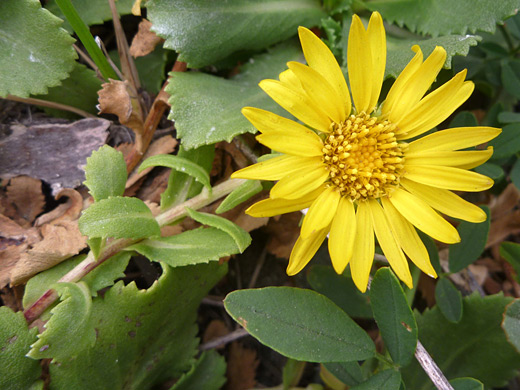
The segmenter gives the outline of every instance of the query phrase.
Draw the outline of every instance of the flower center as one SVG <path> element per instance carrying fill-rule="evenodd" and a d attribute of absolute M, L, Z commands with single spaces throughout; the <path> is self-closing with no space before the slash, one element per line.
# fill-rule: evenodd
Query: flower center
<path fill-rule="evenodd" d="M 369 198 L 377 198 L 387 195 L 391 189 L 398 185 L 404 159 L 402 150 L 403 144 L 398 144 L 394 134 L 396 126 L 387 120 L 381 121 L 362 112 L 357 115 L 352 115 L 341 124 L 331 123 L 331 132 L 324 141 L 323 154 L 323 160 L 330 172 L 330 184 L 334 185 L 340 192 L 342 196 L 347 196 L 354 200 L 365 200 Z"/>

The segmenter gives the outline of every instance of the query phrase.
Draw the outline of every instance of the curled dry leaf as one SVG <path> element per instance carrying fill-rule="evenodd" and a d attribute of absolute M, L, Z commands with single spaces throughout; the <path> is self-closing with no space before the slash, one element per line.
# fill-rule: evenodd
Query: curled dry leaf
<path fill-rule="evenodd" d="M 139 25 L 137 34 L 133 38 L 130 49 L 130 54 L 135 58 L 139 57 L 144 56 L 152 52 L 158 44 L 165 41 L 150 30 L 152 23 L 144 18 Z"/>
<path fill-rule="evenodd" d="M 100 114 L 104 113 L 117 115 L 120 123 L 132 129 L 137 134 L 142 134 L 144 129 L 144 119 L 143 115 L 137 94 L 133 91 L 128 81 L 124 81 L 109 79 L 109 83 L 102 84 L 102 89 L 98 91 L 99 99 Z"/>
<path fill-rule="evenodd" d="M 26 176 L 19 176 L 10 180 L 9 184 L 6 191 L 6 199 L 4 204 L 6 207 L 4 214 L 21 226 L 26 227 L 30 227 L 35 218 L 44 210 L 45 200 L 41 187 L 41 181 L 37 179 Z"/>
<path fill-rule="evenodd" d="M 511 235 L 520 233 L 520 211 L 518 208 L 520 200 L 520 191 L 511 183 L 498 197 L 494 198 L 490 205 L 492 218 L 486 248 L 493 247 L 505 240 Z"/>
<path fill-rule="evenodd" d="M 255 350 L 245 348 L 240 342 L 236 341 L 230 344 L 227 369 L 226 375 L 227 379 L 225 390 L 241 390 L 252 389 L 256 384 L 255 376 L 259 362 L 257 358 Z"/>

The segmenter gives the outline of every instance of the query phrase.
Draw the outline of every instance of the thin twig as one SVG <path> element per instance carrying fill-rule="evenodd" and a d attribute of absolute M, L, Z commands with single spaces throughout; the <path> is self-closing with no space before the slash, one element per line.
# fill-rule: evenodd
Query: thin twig
<path fill-rule="evenodd" d="M 96 72 L 96 74 L 101 81 L 105 81 L 99 69 L 95 63 L 90 57 L 89 55 L 82 50 L 75 44 L 73 44 L 73 47 L 81 58 Z"/>
<path fill-rule="evenodd" d="M 241 328 L 236 330 L 224 336 L 215 339 L 203 344 L 199 345 L 199 350 L 203 350 L 201 351 L 212 349 L 231 342 L 239 339 L 249 335 L 246 329 Z"/>
<path fill-rule="evenodd" d="M 7 95 L 6 99 L 9 100 L 29 104 L 41 106 L 72 112 L 80 116 L 88 118 L 96 118 L 96 116 L 78 108 L 63 104 L 44 100 L 33 98 L 23 98 L 11 95 Z"/>
<path fill-rule="evenodd" d="M 415 356 L 421 366 L 426 373 L 434 384 L 438 390 L 454 390 L 449 382 L 440 369 L 431 357 L 422 344 L 418 340 L 416 349 Z"/>

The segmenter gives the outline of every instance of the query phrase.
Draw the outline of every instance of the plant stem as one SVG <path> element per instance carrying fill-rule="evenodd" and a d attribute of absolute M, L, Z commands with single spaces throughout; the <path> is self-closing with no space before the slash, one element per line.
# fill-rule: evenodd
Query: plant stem
<path fill-rule="evenodd" d="M 193 198 L 162 213 L 155 218 L 161 227 L 178 221 L 187 215 L 186 208 L 199 209 L 230 193 L 246 181 L 243 179 L 229 179 L 213 188 L 211 193 L 205 189 L 198 195 Z M 91 250 L 83 261 L 61 278 L 57 282 L 77 282 L 86 275 L 111 257 L 130 245 L 137 243 L 144 239 L 128 239 L 116 239 L 108 242 L 96 260 Z M 30 307 L 24 311 L 25 320 L 30 324 L 35 320 L 51 305 L 58 299 L 58 295 L 55 290 L 49 289 L 34 303 Z"/>
<path fill-rule="evenodd" d="M 54 109 L 62 110 L 71 112 L 83 117 L 88 118 L 97 118 L 96 116 L 78 108 L 60 103 L 33 98 L 23 98 L 11 95 L 7 95 L 6 99 L 8 100 L 15 101 L 27 104 L 35 105 L 39 106 L 48 107 Z"/>
<path fill-rule="evenodd" d="M 423 369 L 432 381 L 438 390 L 454 390 L 449 382 L 440 369 L 431 357 L 422 344 L 418 340 L 415 355 L 416 358 Z"/>

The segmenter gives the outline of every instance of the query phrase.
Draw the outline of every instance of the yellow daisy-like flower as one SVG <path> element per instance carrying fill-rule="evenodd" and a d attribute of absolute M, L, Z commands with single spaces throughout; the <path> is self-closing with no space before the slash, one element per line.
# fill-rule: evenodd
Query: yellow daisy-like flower
<path fill-rule="evenodd" d="M 385 71 L 386 57 L 386 35 L 380 14 L 374 11 L 366 31 L 358 16 L 354 14 L 348 42 L 348 69 L 350 92 L 340 67 L 328 47 L 308 29 L 300 26 L 299 35 L 307 65 L 289 61 L 287 70 L 280 74 L 280 80 L 264 80 L 258 85 L 275 101 L 307 126 L 258 108 L 246 107 L 242 112 L 261 133 L 257 138 L 259 142 L 283 154 L 233 173 L 232 177 L 278 181 L 270 191 L 270 198 L 256 203 L 245 212 L 260 218 L 309 208 L 303 222 L 300 236 L 291 253 L 287 274 L 293 275 L 303 270 L 329 233 L 328 247 L 334 269 L 341 274 L 350 263 L 352 278 L 360 291 L 366 290 L 375 250 L 375 237 L 396 275 L 411 288 L 412 280 L 405 254 L 426 274 L 436 277 L 426 249 L 415 228 L 442 242 L 455 243 L 461 241 L 457 230 L 438 213 L 476 223 L 484 221 L 487 215 L 479 208 L 450 191 L 483 191 L 494 184 L 489 177 L 467 170 L 482 164 L 491 157 L 493 150 L 461 150 L 490 141 L 500 133 L 500 129 L 488 127 L 455 128 L 436 132 L 409 142 L 444 121 L 471 95 L 475 84 L 465 80 L 466 70 L 462 71 L 436 90 L 425 95 L 445 62 L 446 50 L 437 46 L 426 60 L 418 46 L 413 47 L 414 57 L 396 80 L 381 107 L 377 106 Z"/>

